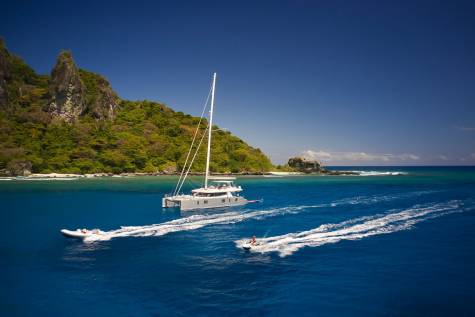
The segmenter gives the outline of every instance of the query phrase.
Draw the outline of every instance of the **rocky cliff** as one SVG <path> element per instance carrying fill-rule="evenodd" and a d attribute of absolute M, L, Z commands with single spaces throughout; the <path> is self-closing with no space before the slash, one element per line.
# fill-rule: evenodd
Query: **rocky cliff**
<path fill-rule="evenodd" d="M 89 115 L 98 120 L 113 120 L 121 100 L 105 78 L 97 74 L 80 69 L 75 64 L 71 52 L 61 50 L 50 76 L 39 75 L 19 58 L 8 51 L 3 40 L 0 38 L 0 109 L 11 112 L 23 108 L 39 107 L 47 114 L 54 118 L 58 118 L 63 121 L 71 123 L 80 117 Z"/>
<path fill-rule="evenodd" d="M 47 108 L 52 115 L 63 119 L 68 122 L 74 121 L 81 115 L 86 114 L 90 114 L 97 119 L 113 119 L 120 100 L 117 95 L 112 89 L 108 81 L 101 76 L 87 71 L 78 69 L 69 51 L 62 51 L 59 55 L 55 66 L 52 71 L 49 89 L 51 100 Z"/>
<path fill-rule="evenodd" d="M 56 64 L 51 73 L 49 92 L 51 96 L 51 100 L 46 109 L 55 117 L 58 117 L 68 122 L 72 122 L 85 112 L 86 108 L 86 89 L 80 77 L 79 72 L 73 60 L 70 52 L 66 51 L 62 51 L 58 56 Z"/>
<path fill-rule="evenodd" d="M 115 117 L 120 100 L 120 99 L 105 78 L 97 74 L 83 70 L 79 70 L 80 77 L 86 88 L 86 112 L 97 119 L 102 119 L 111 120 Z"/>

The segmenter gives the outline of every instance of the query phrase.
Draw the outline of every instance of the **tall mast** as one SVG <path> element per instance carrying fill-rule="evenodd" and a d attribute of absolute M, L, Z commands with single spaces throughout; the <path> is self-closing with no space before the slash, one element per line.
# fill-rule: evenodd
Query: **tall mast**
<path fill-rule="evenodd" d="M 213 113 L 214 103 L 215 86 L 217 73 L 214 73 L 213 77 L 212 92 L 211 99 L 210 116 L 209 120 L 208 131 L 209 135 L 208 136 L 207 157 L 206 163 L 205 182 L 205 188 L 209 187 L 208 186 L 209 168 L 210 158 L 211 146 L 212 126 Z"/>

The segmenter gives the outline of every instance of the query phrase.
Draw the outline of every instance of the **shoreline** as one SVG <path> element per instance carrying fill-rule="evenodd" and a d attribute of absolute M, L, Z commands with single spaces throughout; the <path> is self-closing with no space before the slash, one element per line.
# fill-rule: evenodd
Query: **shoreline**
<path fill-rule="evenodd" d="M 118 174 L 110 173 L 99 173 L 83 174 L 61 173 L 34 173 L 27 176 L 6 176 L 3 178 L 25 178 L 29 179 L 52 178 L 86 178 L 109 177 L 126 177 L 149 176 L 180 176 L 180 173 L 146 173 L 138 172 L 136 173 L 122 173 Z M 245 173 L 214 173 L 210 176 L 274 176 L 302 175 L 308 175 L 300 172 L 274 172 L 250 173 L 243 172 Z M 204 176 L 205 173 L 197 172 L 187 174 L 190 176 Z"/>
<path fill-rule="evenodd" d="M 107 177 L 116 178 L 125 178 L 151 176 L 159 177 L 160 176 L 180 176 L 180 173 L 146 173 L 138 172 L 136 173 L 119 173 L 121 174 L 105 173 L 77 174 L 69 173 L 35 173 L 25 176 L 1 176 L 0 180 L 65 180 L 86 179 Z M 396 176 L 407 175 L 408 173 L 400 171 L 360 171 L 356 170 L 348 171 L 344 171 L 322 170 L 324 171 L 310 173 L 298 172 L 290 172 L 274 171 L 258 173 L 214 173 L 210 176 L 259 176 L 273 178 L 293 176 L 374 176 Z M 204 173 L 196 172 L 187 174 L 190 176 L 204 176 Z"/>

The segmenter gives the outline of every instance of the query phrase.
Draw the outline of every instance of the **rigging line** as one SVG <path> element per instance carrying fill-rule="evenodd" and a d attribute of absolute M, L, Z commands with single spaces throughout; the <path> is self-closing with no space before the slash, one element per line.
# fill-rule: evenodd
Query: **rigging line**
<path fill-rule="evenodd" d="M 182 180 L 183 174 L 186 168 L 187 163 L 193 147 L 195 140 L 199 130 L 200 125 L 204 115 L 209 99 L 211 93 L 211 89 L 212 87 L 210 84 L 210 87 L 204 106 L 196 129 L 193 138 L 190 148 L 188 152 L 178 181 L 174 191 L 173 195 L 176 195 L 179 184 Z"/>
<path fill-rule="evenodd" d="M 190 147 L 185 160 L 180 176 L 175 188 L 173 195 L 175 195 L 177 194 L 177 190 L 181 181 L 187 166 L 188 161 L 193 148 L 200 125 L 202 118 L 201 116 L 197 127 L 193 137 L 193 139 Z M 206 104 L 204 109 L 203 107 L 203 114 L 206 108 Z"/>
<path fill-rule="evenodd" d="M 207 127 L 203 133 L 203 134 L 201 138 L 194 154 L 187 171 L 177 192 L 178 193 L 179 193 L 189 172 L 196 157 L 199 151 L 199 149 L 206 135 L 206 133 L 209 127 Z"/>
<path fill-rule="evenodd" d="M 202 186 L 202 184 L 195 181 L 191 178 L 187 180 L 189 181 L 189 183 L 194 186 L 197 187 Z"/>
<path fill-rule="evenodd" d="M 200 117 L 193 139 L 184 164 L 178 181 L 174 191 L 173 195 L 177 195 L 177 190 L 179 185 L 182 180 L 183 174 L 186 169 L 186 166 L 193 147 L 202 120 L 208 103 L 211 92 L 212 87 L 210 84 L 210 88 L 204 105 L 203 110 Z"/>
<path fill-rule="evenodd" d="M 177 194 L 179 193 L 191 169 L 193 163 L 199 151 L 199 149 L 205 136 L 208 129 L 208 126 L 203 133 L 192 159 L 184 176 L 178 189 Z"/>

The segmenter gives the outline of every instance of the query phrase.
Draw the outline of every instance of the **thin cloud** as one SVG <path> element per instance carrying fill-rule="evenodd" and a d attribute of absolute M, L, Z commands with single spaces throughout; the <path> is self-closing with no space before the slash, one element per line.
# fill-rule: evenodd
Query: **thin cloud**
<path fill-rule="evenodd" d="M 456 129 L 458 129 L 460 131 L 475 131 L 475 127 L 462 126 L 464 127 L 457 126 Z"/>
<path fill-rule="evenodd" d="M 378 154 L 362 152 L 347 152 L 319 151 L 307 150 L 300 153 L 304 158 L 314 160 L 318 160 L 327 163 L 350 162 L 371 162 L 375 163 L 379 162 L 386 163 L 393 162 L 412 161 L 416 161 L 420 159 L 420 157 L 414 154 L 407 153 L 399 154 Z"/>
<path fill-rule="evenodd" d="M 418 156 L 413 154 L 409 154 L 405 153 L 403 154 L 402 154 L 394 156 L 394 157 L 404 161 L 409 160 L 418 160 L 421 158 Z"/>
<path fill-rule="evenodd" d="M 475 152 L 473 153 L 472 153 L 465 157 L 460 158 L 459 160 L 462 162 L 471 162 L 475 161 Z"/>

